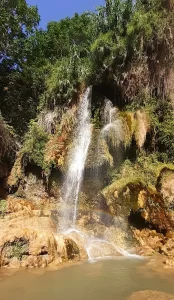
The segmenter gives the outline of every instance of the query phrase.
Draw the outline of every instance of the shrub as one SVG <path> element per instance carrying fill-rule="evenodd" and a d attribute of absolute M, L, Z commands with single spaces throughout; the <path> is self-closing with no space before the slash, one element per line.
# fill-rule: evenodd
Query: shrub
<path fill-rule="evenodd" d="M 24 139 L 24 143 L 22 151 L 23 157 L 28 159 L 29 162 L 33 162 L 38 166 L 42 168 L 43 168 L 44 160 L 44 152 L 46 144 L 47 143 L 49 139 L 49 135 L 45 132 L 43 130 L 35 121 L 32 121 L 30 124 L 28 133 L 25 135 Z"/>

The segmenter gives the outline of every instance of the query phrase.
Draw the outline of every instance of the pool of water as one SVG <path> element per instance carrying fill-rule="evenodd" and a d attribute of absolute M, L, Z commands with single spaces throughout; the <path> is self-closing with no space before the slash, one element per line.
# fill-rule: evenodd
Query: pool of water
<path fill-rule="evenodd" d="M 129 295 L 136 291 L 143 290 L 154 290 L 163 292 L 167 292 L 174 295 L 174 286 L 168 278 L 161 278 L 158 274 L 143 267 L 146 263 L 146 260 L 138 259 L 119 258 L 114 260 L 103 260 L 95 262 L 86 262 L 78 265 L 74 265 L 54 271 L 46 271 L 41 274 L 29 271 L 21 271 L 12 276 L 5 277 L 0 282 L 0 300 L 69 300 L 67 299 L 76 300 L 126 300 Z"/>

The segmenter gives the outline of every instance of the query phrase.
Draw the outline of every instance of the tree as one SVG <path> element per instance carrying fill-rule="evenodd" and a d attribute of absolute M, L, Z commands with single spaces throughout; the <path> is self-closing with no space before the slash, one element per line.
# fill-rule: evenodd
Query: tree
<path fill-rule="evenodd" d="M 34 33 L 40 20 L 38 13 L 37 8 L 33 6 L 29 7 L 25 0 L 0 0 L 0 78 L 0 109 L 4 118 L 8 121 L 9 124 L 14 126 L 18 133 L 20 133 L 26 130 L 26 126 L 30 119 L 30 118 L 35 116 L 34 111 L 36 111 L 37 103 L 36 99 L 33 99 L 32 80 L 33 73 L 29 72 L 26 72 L 28 56 L 32 54 L 28 52 L 28 41 Z"/>
<path fill-rule="evenodd" d="M 1 64 L 6 64 L 6 66 L 10 68 L 20 66 L 26 60 L 25 53 L 25 41 L 34 31 L 36 29 L 39 22 L 40 18 L 38 14 L 37 8 L 34 6 L 29 7 L 25 0 L 0 0 L 0 8 L 1 6 L 0 13 L 0 60 Z"/>

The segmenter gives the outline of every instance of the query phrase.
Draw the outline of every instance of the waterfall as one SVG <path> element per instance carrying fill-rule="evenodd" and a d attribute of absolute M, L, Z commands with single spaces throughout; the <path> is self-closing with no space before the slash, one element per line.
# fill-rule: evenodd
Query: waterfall
<path fill-rule="evenodd" d="M 74 146 L 70 154 L 69 166 L 66 178 L 62 188 L 63 200 L 62 211 L 60 225 L 60 229 L 65 232 L 67 229 L 75 227 L 77 217 L 78 207 L 78 197 L 83 177 L 84 170 L 88 149 L 90 143 L 91 137 L 90 112 L 89 108 L 90 104 L 90 93 L 91 91 L 89 87 L 84 94 L 79 106 L 77 118 L 77 127 L 75 133 L 73 142 Z"/>
<path fill-rule="evenodd" d="M 115 106 L 114 108 L 113 105 L 111 101 L 107 99 L 105 101 L 104 117 L 104 121 L 105 125 L 102 130 L 102 135 L 112 147 L 116 148 L 122 142 L 124 142 L 124 128 L 123 123 L 120 117 L 119 116 L 118 110 Z"/>
<path fill-rule="evenodd" d="M 59 230 L 65 235 L 69 237 L 78 244 L 83 246 L 90 260 L 107 257 L 122 255 L 129 255 L 129 252 L 123 252 L 124 250 L 115 245 L 103 234 L 103 238 L 102 238 L 93 232 L 89 231 L 89 232 L 84 228 L 80 227 L 77 221 L 78 209 L 78 199 L 83 177 L 88 150 L 91 140 L 90 108 L 90 88 L 88 88 L 81 99 L 77 114 L 77 126 L 73 138 L 72 149 L 69 155 L 68 169 L 64 184 L 63 183 L 62 191 L 61 208 L 60 206 L 61 213 L 59 226 Z M 105 106 L 104 119 L 105 125 L 102 131 L 104 136 L 109 137 L 110 129 L 112 130 L 115 136 L 116 140 L 118 132 L 118 141 L 120 141 L 122 136 L 122 123 L 119 117 L 117 109 L 113 107 L 112 102 L 107 101 Z"/>

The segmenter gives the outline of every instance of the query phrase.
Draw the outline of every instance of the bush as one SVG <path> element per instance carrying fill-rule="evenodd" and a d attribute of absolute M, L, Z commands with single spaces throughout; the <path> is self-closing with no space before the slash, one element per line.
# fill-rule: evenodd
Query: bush
<path fill-rule="evenodd" d="M 49 139 L 49 135 L 45 132 L 42 129 L 35 121 L 30 122 L 29 131 L 25 136 L 24 139 L 24 143 L 22 151 L 23 157 L 28 159 L 29 162 L 33 162 L 34 163 L 38 166 L 42 168 L 43 168 L 44 162 L 44 152 L 46 144 L 47 143 Z"/>
<path fill-rule="evenodd" d="M 14 157 L 16 150 L 17 150 L 17 146 L 15 140 L 16 137 L 14 132 L 13 128 L 6 123 L 0 113 L 0 161 L 3 159 L 8 158 L 12 159 L 10 158 Z"/>

